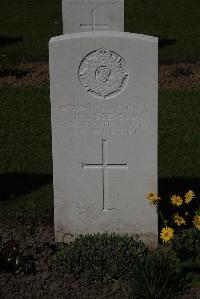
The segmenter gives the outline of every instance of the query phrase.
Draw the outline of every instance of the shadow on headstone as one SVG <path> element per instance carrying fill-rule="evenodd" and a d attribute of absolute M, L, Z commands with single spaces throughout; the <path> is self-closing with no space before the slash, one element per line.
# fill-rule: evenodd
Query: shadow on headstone
<path fill-rule="evenodd" d="M 31 192 L 41 188 L 42 187 L 48 184 L 52 183 L 52 175 L 50 174 L 36 174 L 16 173 L 3 173 L 5 174 L 0 174 L 0 201 L 15 199 L 20 196 Z"/>
<path fill-rule="evenodd" d="M 17 37 L 12 37 L 0 36 L 0 47 L 6 46 L 6 45 L 15 43 L 20 42 L 24 41 L 23 40 L 23 38 Z"/>
<path fill-rule="evenodd" d="M 171 45 L 175 44 L 177 41 L 176 39 L 170 39 L 172 38 L 166 39 L 164 39 L 160 38 L 159 41 L 159 49 L 162 48 L 164 48 Z"/>
<path fill-rule="evenodd" d="M 160 204 L 160 208 L 165 219 L 171 219 L 173 214 L 177 212 L 179 212 L 180 215 L 184 216 L 186 211 L 191 215 L 189 223 L 192 223 L 192 218 L 195 212 L 198 208 L 198 207 L 195 202 L 199 200 L 198 199 L 200 195 L 200 178 L 183 178 L 179 177 L 181 178 L 165 178 L 159 179 L 159 183 L 158 192 L 159 195 L 162 199 Z M 178 208 L 174 208 L 172 204 L 171 203 L 170 198 L 174 195 L 180 195 L 184 200 L 185 193 L 189 191 L 189 190 L 193 190 L 195 194 L 195 197 L 193 201 L 187 206 L 188 205 L 183 205 Z M 159 231 L 164 225 L 162 220 L 160 216 L 159 219 Z"/>

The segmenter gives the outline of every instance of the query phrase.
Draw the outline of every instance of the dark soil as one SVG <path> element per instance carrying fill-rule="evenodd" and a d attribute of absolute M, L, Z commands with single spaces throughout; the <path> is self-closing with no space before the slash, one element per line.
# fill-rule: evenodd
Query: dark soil
<path fill-rule="evenodd" d="M 4 85 L 13 86 L 45 86 L 49 84 L 49 75 L 48 64 L 45 62 L 35 62 L 31 63 L 23 63 L 15 65 L 9 64 L 3 64 L 3 62 L 0 66 L 0 86 L 6 86 Z"/>
<path fill-rule="evenodd" d="M 118 299 L 123 298 L 128 298 L 128 285 L 124 282 L 117 281 L 99 282 L 90 282 L 84 279 L 75 279 L 71 276 L 65 273 L 63 269 L 55 262 L 55 255 L 59 245 L 54 242 L 53 226 L 41 224 L 42 223 L 26 224 L 18 223 L 8 224 L 1 224 L 0 231 L 3 241 L 7 241 L 13 239 L 19 244 L 21 255 L 25 262 L 17 271 L 11 270 L 3 271 L 0 269 L 0 299 L 23 298 L 85 298 L 89 299 L 100 298 L 114 298 Z"/>
<path fill-rule="evenodd" d="M 159 83 L 160 87 L 169 88 L 178 88 L 182 89 L 187 88 L 199 88 L 200 84 L 200 60 L 199 62 L 193 63 L 189 63 L 183 62 L 172 64 L 161 64 L 159 67 Z"/>
<path fill-rule="evenodd" d="M 23 63 L 16 65 L 6 64 L 0 64 L 0 86 L 6 86 L 4 85 L 15 86 L 47 86 L 49 83 L 49 77 L 48 64 L 45 62 L 36 62 L 32 63 Z M 160 87 L 169 88 L 199 88 L 200 84 L 200 61 L 195 62 L 188 62 L 166 63 L 167 62 L 160 63 L 159 70 L 159 83 Z"/>
<path fill-rule="evenodd" d="M 53 225 L 45 224 L 40 222 L 34 223 L 24 223 L 7 221 L 0 223 L 0 234 L 4 242 L 11 240 L 15 240 L 19 244 L 21 260 L 23 256 L 24 263 L 17 270 L 9 269 L 6 270 L 0 269 L 0 299 L 25 298 L 71 298 L 90 299 L 111 298 L 116 299 L 129 298 L 129 291 L 127 283 L 120 281 L 109 281 L 104 283 L 95 281 L 91 282 L 85 279 L 76 279 L 65 273 L 63 269 L 56 263 L 55 258 L 56 251 L 58 250 L 59 245 L 54 242 L 54 238 Z M 188 291 L 184 295 L 180 295 L 179 299 L 200 299 L 200 289 L 196 288 Z"/>

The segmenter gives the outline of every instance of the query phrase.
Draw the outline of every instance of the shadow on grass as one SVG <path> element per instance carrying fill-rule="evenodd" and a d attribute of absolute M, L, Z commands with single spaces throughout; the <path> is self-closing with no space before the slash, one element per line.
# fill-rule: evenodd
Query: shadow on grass
<path fill-rule="evenodd" d="M 17 37 L 12 37 L 0 36 L 0 47 L 1 47 L 11 44 L 19 42 L 22 42 L 23 40 L 23 38 Z"/>
<path fill-rule="evenodd" d="M 199 200 L 199 205 L 195 203 L 197 202 L 198 204 L 198 199 L 200 195 L 200 178 L 183 178 L 179 177 L 181 178 L 165 178 L 159 179 L 159 184 L 158 191 L 159 195 L 162 199 L 160 206 L 160 208 L 165 219 L 171 219 L 172 215 L 177 212 L 181 213 L 179 214 L 183 216 L 184 216 L 186 211 L 191 215 L 189 223 L 191 223 L 192 219 L 193 216 L 196 210 L 200 208 L 200 202 Z M 193 190 L 195 194 L 196 202 L 194 199 L 188 206 L 186 205 L 180 206 L 179 208 L 175 208 L 171 203 L 170 199 L 172 195 L 180 195 L 184 200 L 185 193 L 189 191 L 189 190 Z M 163 225 L 164 225 L 162 220 L 159 216 L 159 232 Z"/>
<path fill-rule="evenodd" d="M 179 178 L 175 177 L 173 178 L 165 178 L 159 179 L 159 195 L 162 196 L 167 196 L 172 195 L 175 193 L 182 193 L 186 192 L 190 189 L 191 189 L 197 194 L 199 194 L 200 192 L 200 178 Z"/>
<path fill-rule="evenodd" d="M 15 173 L 3 173 L 5 174 L 0 174 L 0 186 L 1 184 L 0 193 L 0 201 L 11 200 L 16 198 L 27 193 L 29 193 L 38 189 L 48 184 L 52 183 L 52 175 L 50 174 L 37 174 Z"/>
<path fill-rule="evenodd" d="M 164 39 L 160 38 L 159 41 L 159 49 L 164 48 L 171 45 L 175 44 L 177 41 L 176 39 L 169 39 L 171 38 L 167 39 Z"/>

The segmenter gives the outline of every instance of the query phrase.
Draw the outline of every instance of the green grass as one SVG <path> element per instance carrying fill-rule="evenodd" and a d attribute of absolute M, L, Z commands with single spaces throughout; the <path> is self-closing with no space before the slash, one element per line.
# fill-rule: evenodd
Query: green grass
<path fill-rule="evenodd" d="M 167 46 L 160 49 L 159 54 L 161 58 L 179 58 L 200 59 L 200 54 L 199 50 L 200 42 L 200 20 L 199 16 L 200 6 L 200 1 L 196 0 L 130 0 L 125 0 L 126 31 L 134 32 L 156 36 L 162 39 L 171 41 L 175 40 L 175 43 Z"/>
<path fill-rule="evenodd" d="M 200 112 L 200 107 L 199 103 L 200 99 L 200 90 L 164 90 L 161 90 L 159 98 L 159 177 L 162 178 L 176 177 L 191 178 L 199 178 L 200 174 L 200 161 L 199 157 L 200 147 L 199 129 L 200 125 L 200 120 L 199 116 Z"/>
<path fill-rule="evenodd" d="M 52 171 L 51 158 L 51 138 L 50 115 L 50 107 L 49 92 L 47 88 L 8 88 L 1 88 L 1 109 L 0 113 L 1 123 L 1 154 L 4 158 L 1 162 L 1 171 L 6 172 L 20 171 L 28 173 L 35 173 L 39 172 L 43 173 Z"/>
<path fill-rule="evenodd" d="M 48 174 L 52 176 L 51 135 L 49 88 L 17 88 L 5 87 L 0 89 L 1 98 L 0 115 L 1 122 L 0 131 L 0 175 L 10 173 L 26 174 L 29 175 L 35 174 L 35 176 Z M 196 90 L 186 90 L 180 91 L 164 89 L 160 91 L 159 102 L 159 178 L 198 178 L 200 174 L 200 162 L 199 158 L 200 146 L 199 132 L 200 96 L 200 91 Z M 53 201 L 52 182 L 37 187 L 33 190 L 32 189 L 17 197 L 11 195 L 10 199 L 0 198 L 0 216 L 13 216 L 44 217 L 49 216 L 53 208 Z M 13 189 L 12 183 L 8 180 L 7 185 L 8 191 Z"/>
<path fill-rule="evenodd" d="M 52 211 L 53 205 L 52 184 L 45 184 L 39 188 L 34 188 L 42 178 L 36 176 L 40 176 L 52 173 L 51 140 L 50 113 L 50 108 L 49 93 L 47 88 L 3 88 L 0 90 L 1 96 L 1 100 L 0 117 L 1 121 L 0 138 L 1 142 L 0 147 L 0 156 L 4 158 L 0 160 L 0 174 L 17 173 L 18 175 L 11 182 L 7 181 L 7 185 L 8 191 L 13 189 L 13 194 L 19 189 L 17 185 L 14 187 L 10 184 L 17 184 L 19 179 L 20 174 L 35 175 L 35 177 L 31 178 L 32 182 L 30 183 L 33 188 L 27 188 L 33 190 L 29 193 L 25 192 L 25 194 L 17 198 L 12 199 L 12 193 L 10 200 L 0 199 L 0 214 L 5 214 L 9 216 L 19 216 L 23 215 L 33 217 L 48 216 Z M 24 185 L 24 190 L 28 187 Z M 19 192 L 23 191 L 23 187 Z"/>
<path fill-rule="evenodd" d="M 167 40 L 165 47 L 161 48 L 159 53 L 160 57 L 166 59 L 170 58 L 199 59 L 200 55 L 199 49 L 200 47 L 200 20 L 199 16 L 200 6 L 200 0 L 125 0 L 125 31 L 133 32 L 152 35 Z M 13 61 L 39 61 L 48 60 L 48 40 L 53 36 L 62 34 L 62 17 L 61 0 L 1 0 L 0 9 L 1 10 L 0 19 L 1 27 L 0 36 L 12 38 L 21 38 L 22 40 L 18 42 L 9 44 L 0 48 L 0 55 Z M 175 44 L 169 44 L 174 40 Z"/>
<path fill-rule="evenodd" d="M 0 19 L 1 27 L 0 36 L 14 38 L 21 38 L 23 41 L 12 43 L 0 48 L 0 55 L 6 56 L 10 60 L 19 62 L 22 61 L 39 61 L 48 60 L 48 41 L 53 36 L 62 34 L 62 16 L 61 0 L 1 0 L 0 9 L 1 10 Z"/>

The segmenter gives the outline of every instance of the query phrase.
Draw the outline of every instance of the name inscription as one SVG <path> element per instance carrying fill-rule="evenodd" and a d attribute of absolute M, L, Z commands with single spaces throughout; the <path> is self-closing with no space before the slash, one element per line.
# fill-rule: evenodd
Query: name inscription
<path fill-rule="evenodd" d="M 64 104 L 59 107 L 61 118 L 62 119 L 56 122 L 56 127 L 64 130 L 66 134 L 73 135 L 83 135 L 87 134 L 92 135 L 138 135 L 142 133 L 148 127 L 147 122 L 145 119 L 146 113 L 153 110 L 153 107 L 148 105 L 143 105 L 136 107 L 133 105 L 119 105 L 115 107 L 103 104 L 98 105 L 88 104 Z"/>

